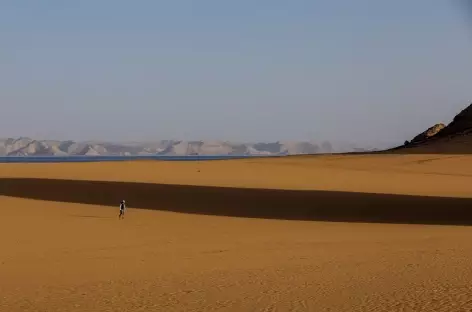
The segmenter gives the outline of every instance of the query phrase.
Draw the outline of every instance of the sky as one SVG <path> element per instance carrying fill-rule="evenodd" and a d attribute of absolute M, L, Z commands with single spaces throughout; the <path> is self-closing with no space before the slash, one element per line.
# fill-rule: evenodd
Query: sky
<path fill-rule="evenodd" d="M 0 6 L 0 137 L 26 136 L 40 138 L 85 140 L 144 141 L 160 139 L 258 141 L 294 140 L 343 141 L 361 144 L 400 143 L 438 122 L 450 122 L 455 114 L 472 102 L 472 13 L 472 6 L 461 0 L 401 0 L 391 1 L 369 0 L 241 0 L 233 1 L 211 0 L 139 0 L 88 0 L 74 1 L 52 0 L 2 0 Z"/>

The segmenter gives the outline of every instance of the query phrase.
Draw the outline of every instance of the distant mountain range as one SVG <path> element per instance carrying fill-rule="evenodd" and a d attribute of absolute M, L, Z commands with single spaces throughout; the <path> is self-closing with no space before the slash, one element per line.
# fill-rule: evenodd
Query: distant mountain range
<path fill-rule="evenodd" d="M 285 141 L 250 143 L 243 143 L 223 141 L 196 141 L 162 140 L 153 142 L 121 143 L 90 141 L 78 142 L 79 141 L 40 140 L 24 137 L 0 139 L 0 156 L 119 156 L 160 155 L 171 156 L 200 155 L 288 155 L 334 153 L 367 152 L 434 153 L 472 153 L 472 103 L 465 108 L 447 125 L 439 123 L 419 134 L 410 141 L 406 141 L 403 145 L 395 147 L 387 146 L 383 148 L 360 148 L 352 144 L 345 143 L 315 142 Z"/>
<path fill-rule="evenodd" d="M 37 140 L 25 137 L 0 139 L 0 156 L 76 156 L 80 155 L 87 156 L 121 156 L 154 155 L 180 156 L 191 155 L 285 155 L 354 152 L 360 152 L 372 150 L 359 148 L 350 144 L 333 144 L 326 142 L 317 143 L 313 142 L 298 142 L 294 141 L 276 142 L 242 143 L 222 141 L 189 141 L 165 140 L 143 143 L 117 143 L 88 141 L 84 142 L 51 140 Z"/>

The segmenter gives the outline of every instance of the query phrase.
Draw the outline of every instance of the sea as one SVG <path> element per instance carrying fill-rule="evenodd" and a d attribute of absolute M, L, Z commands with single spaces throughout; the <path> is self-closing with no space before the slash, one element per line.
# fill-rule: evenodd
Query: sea
<path fill-rule="evenodd" d="M 256 155 L 193 155 L 181 156 L 159 155 L 147 155 L 145 156 L 0 156 L 0 163 L 53 163 L 76 162 L 102 162 L 119 161 L 142 160 L 178 161 L 200 161 L 221 160 L 240 159 L 274 157 L 282 157 L 279 155 L 262 155 L 264 156 Z"/>

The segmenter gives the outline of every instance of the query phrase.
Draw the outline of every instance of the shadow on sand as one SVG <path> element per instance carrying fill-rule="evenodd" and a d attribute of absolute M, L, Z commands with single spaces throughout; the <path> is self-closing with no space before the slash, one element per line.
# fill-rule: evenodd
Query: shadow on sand
<path fill-rule="evenodd" d="M 360 193 L 328 191 L 303 191 L 248 189 L 194 186 L 166 185 L 143 183 L 62 180 L 23 178 L 1 178 L 0 183 L 0 195 L 23 198 L 62 202 L 101 205 L 118 207 L 120 199 L 126 199 L 130 208 L 136 208 L 196 214 L 274 219 L 361 222 L 429 224 L 472 225 L 472 199 Z"/>

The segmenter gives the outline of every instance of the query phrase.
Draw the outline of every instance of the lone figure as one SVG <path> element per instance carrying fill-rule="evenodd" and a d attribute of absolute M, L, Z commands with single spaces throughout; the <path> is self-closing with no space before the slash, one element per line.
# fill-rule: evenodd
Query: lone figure
<path fill-rule="evenodd" d="M 120 204 L 120 208 L 119 219 L 120 219 L 124 218 L 125 210 L 126 209 L 125 200 L 122 200 Z"/>

